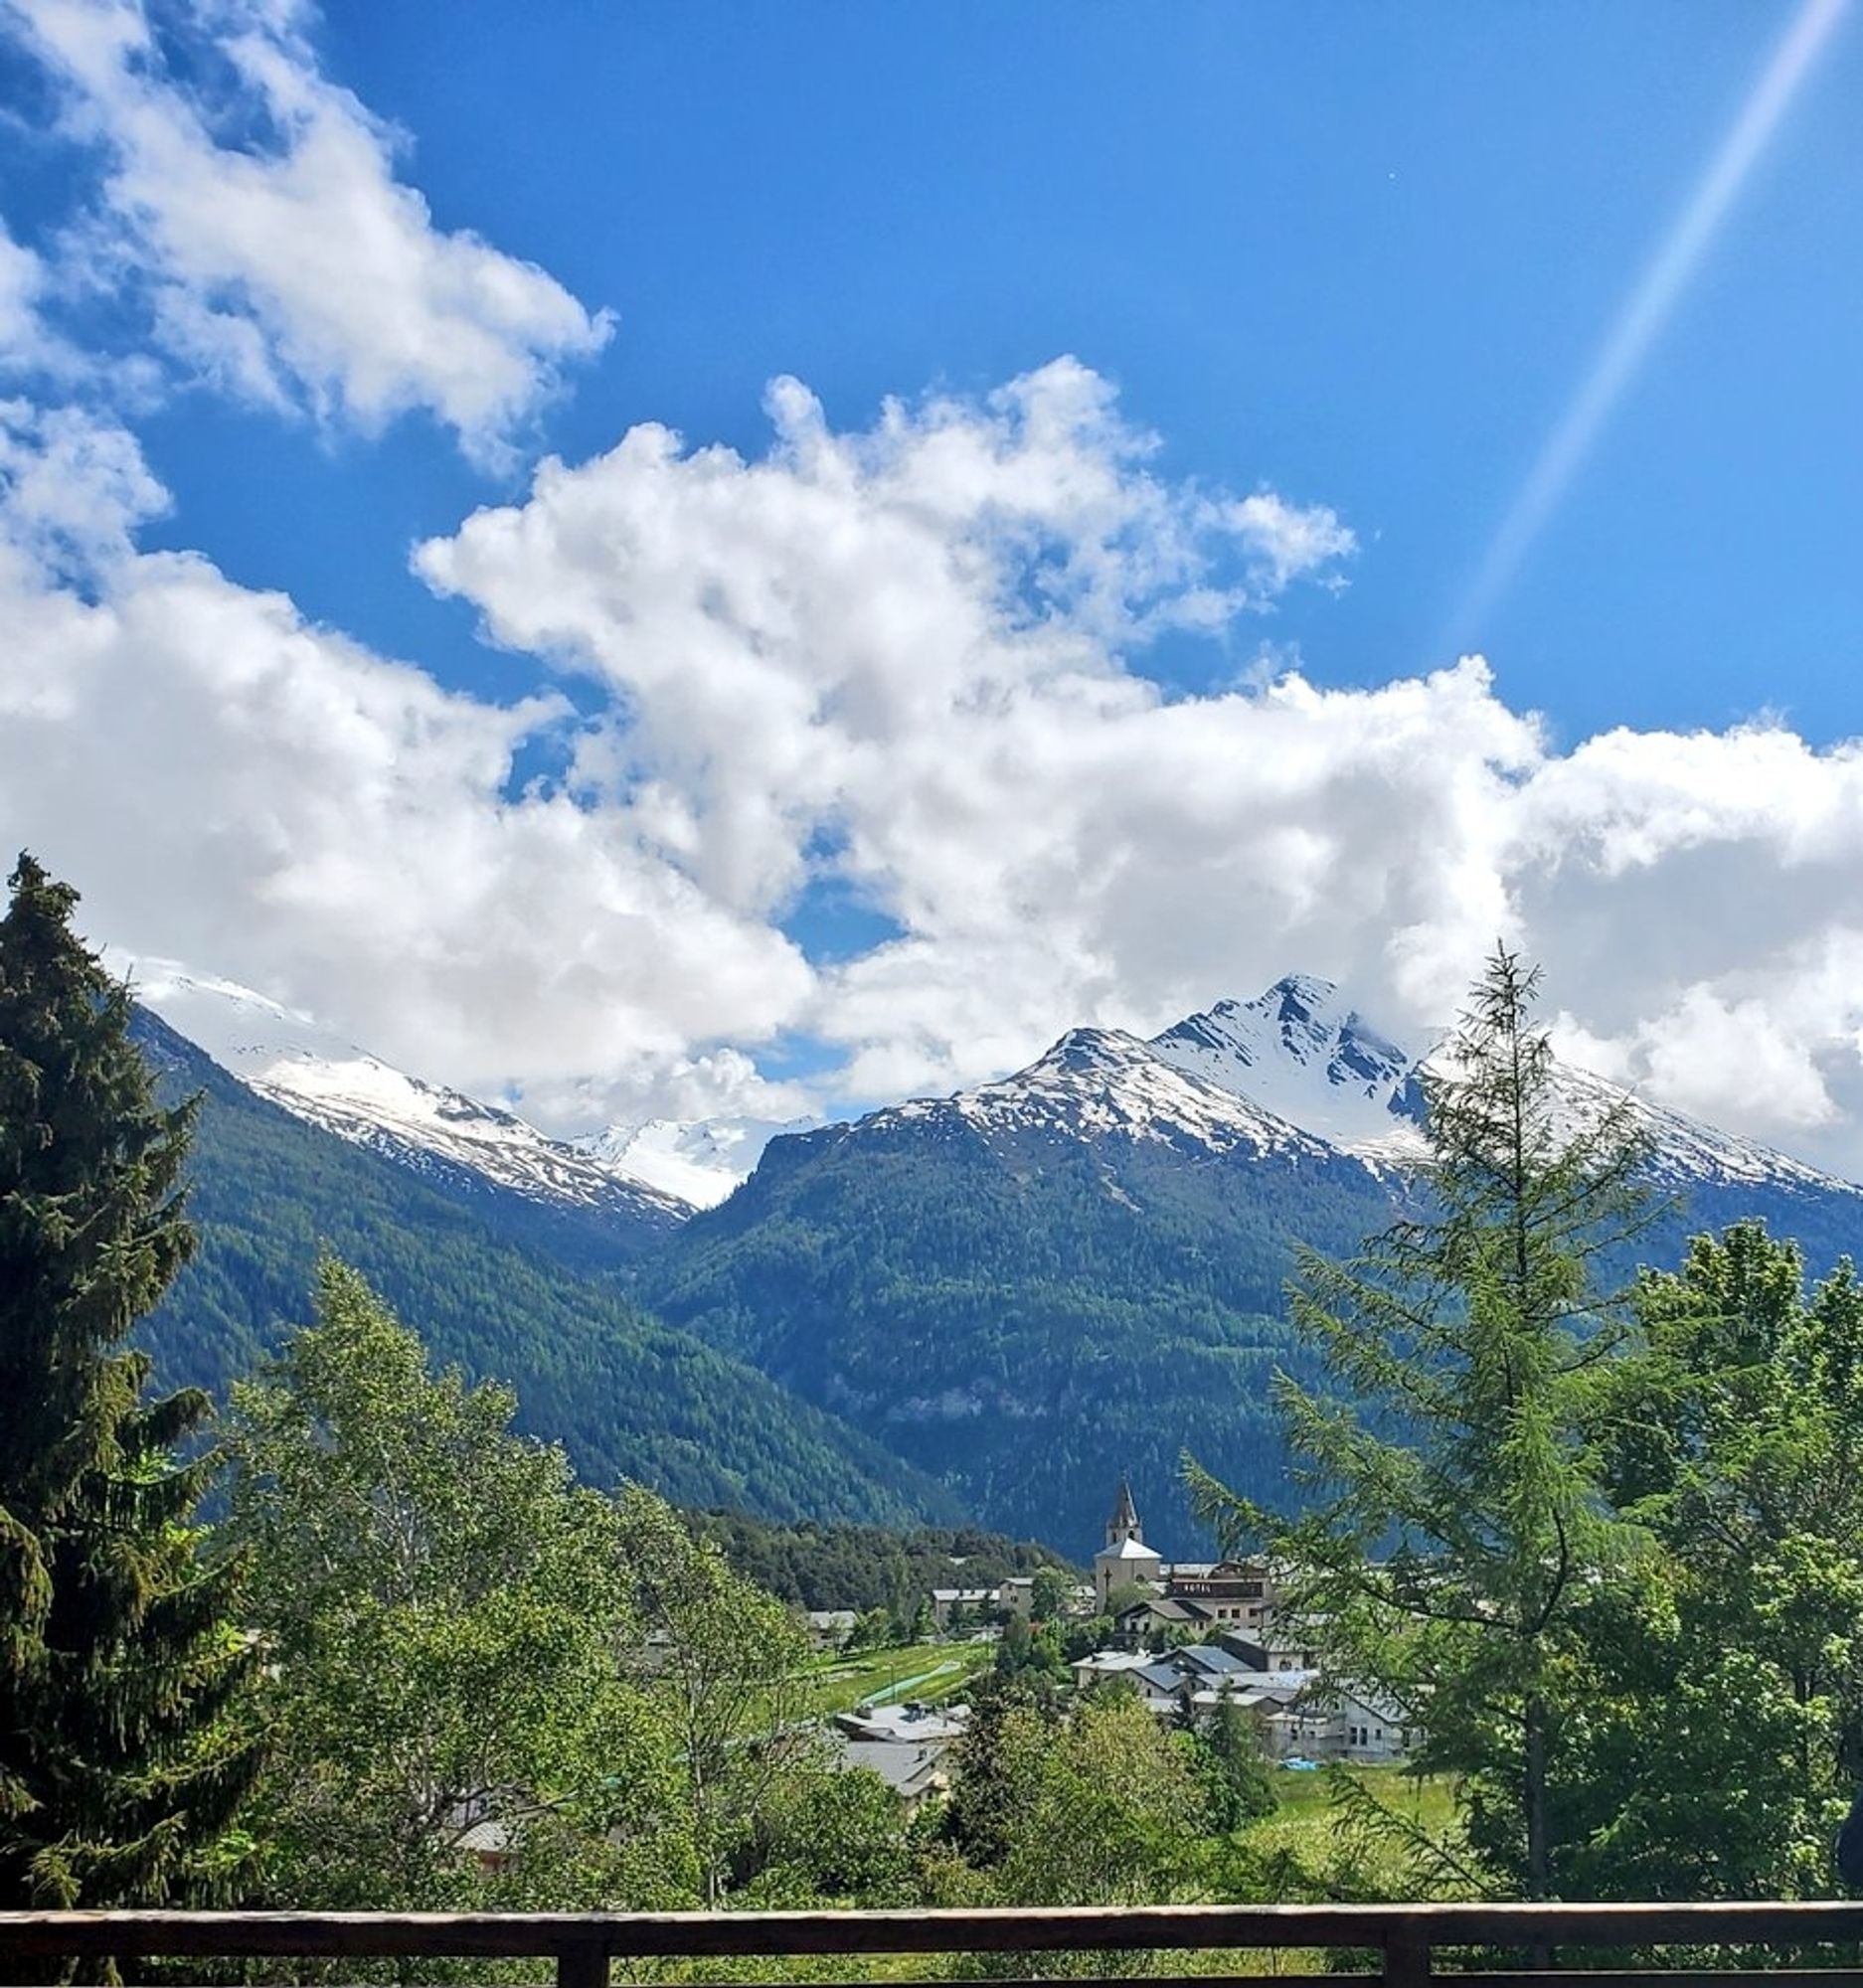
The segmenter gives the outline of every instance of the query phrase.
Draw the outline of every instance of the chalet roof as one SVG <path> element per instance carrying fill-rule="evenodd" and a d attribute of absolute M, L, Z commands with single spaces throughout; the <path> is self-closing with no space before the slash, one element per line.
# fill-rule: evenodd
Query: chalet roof
<path fill-rule="evenodd" d="M 1121 1624 L 1141 1616 L 1148 1620 L 1206 1623 L 1214 1618 L 1212 1610 L 1205 1604 L 1196 1601 L 1158 1595 L 1136 1602 L 1120 1612 L 1116 1619 Z"/>
<path fill-rule="evenodd" d="M 841 1764 L 847 1767 L 867 1766 L 880 1774 L 896 1794 L 912 1800 L 934 1789 L 941 1779 L 941 1760 L 947 1744 L 941 1741 L 907 1741 L 862 1740 L 842 1734 L 834 1736 Z"/>
<path fill-rule="evenodd" d="M 1204 1645 L 1186 1647 L 1179 1654 L 1186 1664 L 1210 1676 L 1233 1676 L 1239 1674 L 1255 1674 L 1255 1669 L 1232 1651 L 1219 1645 Z"/>

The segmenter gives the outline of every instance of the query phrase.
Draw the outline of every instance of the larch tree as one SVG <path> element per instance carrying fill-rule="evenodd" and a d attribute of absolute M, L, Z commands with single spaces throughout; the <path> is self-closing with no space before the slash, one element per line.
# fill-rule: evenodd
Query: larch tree
<path fill-rule="evenodd" d="M 143 1060 L 128 1035 L 130 997 L 71 929 L 76 893 L 22 855 L 0 926 L 0 1904 L 8 1907 L 144 1905 L 215 1898 L 238 1879 L 244 1842 L 230 1825 L 258 1763 L 253 1743 L 229 1709 L 252 1664 L 233 1618 L 241 1571 L 236 1562 L 208 1563 L 194 1512 L 217 1464 L 206 1448 L 178 1461 L 175 1448 L 197 1436 L 211 1405 L 199 1390 L 149 1397 L 150 1358 L 126 1343 L 135 1323 L 158 1303 L 192 1248 L 181 1180 L 194 1110 L 159 1106 Z"/>
<path fill-rule="evenodd" d="M 1191 1465 L 1194 1501 L 1230 1542 L 1264 1549 L 1286 1570 L 1290 1604 L 1336 1680 L 1378 1688 L 1420 1740 L 1421 1764 L 1460 1776 L 1465 1796 L 1465 1844 L 1416 1843 L 1436 1884 L 1540 1899 L 1558 1895 L 1549 1778 L 1575 1620 L 1600 1581 L 1637 1546 L 1603 1496 L 1586 1408 L 1598 1368 L 1623 1343 L 1628 1320 L 1606 1271 L 1650 1216 L 1636 1177 L 1642 1146 L 1623 1109 L 1597 1109 L 1557 1073 L 1547 1034 L 1533 1021 L 1539 974 L 1497 947 L 1458 1027 L 1425 1074 L 1429 1154 L 1417 1186 L 1418 1210 L 1344 1263 L 1305 1253 L 1289 1293 L 1293 1318 L 1335 1385 L 1318 1395 L 1281 1376 L 1276 1388 L 1304 1512 L 1288 1518 L 1234 1495 Z M 1373 1817 L 1408 1835 L 1403 1817 Z"/>

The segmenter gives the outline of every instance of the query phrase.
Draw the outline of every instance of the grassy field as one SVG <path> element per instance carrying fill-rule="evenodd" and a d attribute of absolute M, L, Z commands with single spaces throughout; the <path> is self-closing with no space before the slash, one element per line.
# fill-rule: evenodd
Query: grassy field
<path fill-rule="evenodd" d="M 809 1672 L 806 1710 L 815 1717 L 854 1709 L 863 1704 L 897 1703 L 909 1699 L 938 1704 L 958 1693 L 971 1677 L 994 1662 L 994 1644 L 965 1642 L 924 1644 L 824 1658 Z"/>
<path fill-rule="evenodd" d="M 1454 1798 L 1449 1780 L 1440 1776 L 1419 1779 L 1394 1766 L 1350 1766 L 1318 1772 L 1273 1771 L 1280 1808 L 1253 1828 L 1250 1841 L 1268 1853 L 1293 1852 L 1308 1869 L 1321 1869 L 1338 1856 L 1343 1845 L 1342 1812 L 1335 1798 L 1335 1773 L 1371 1790 L 1385 1807 L 1407 1817 L 1433 1836 L 1445 1835 L 1454 1820 Z M 1403 1897 L 1404 1860 L 1394 1846 L 1373 1841 L 1362 1848 L 1363 1865 L 1351 1873 L 1355 1881 L 1369 1880 L 1377 1895 Z"/>

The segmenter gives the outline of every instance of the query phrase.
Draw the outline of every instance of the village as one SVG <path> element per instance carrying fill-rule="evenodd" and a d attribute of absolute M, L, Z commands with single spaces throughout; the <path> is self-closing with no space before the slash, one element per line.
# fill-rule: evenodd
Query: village
<path fill-rule="evenodd" d="M 1285 1615 L 1280 1587 L 1270 1565 L 1261 1561 L 1167 1562 L 1146 1540 L 1129 1484 L 1122 1481 L 1088 1582 L 1067 1588 L 1061 1607 L 1075 1623 L 1107 1625 L 1100 1646 L 1074 1657 L 1066 1666 L 1074 1693 L 1121 1680 L 1163 1726 L 1185 1729 L 1203 1724 L 1231 1705 L 1249 1716 L 1265 1758 L 1292 1772 L 1332 1761 L 1384 1766 L 1407 1759 L 1417 1740 L 1401 1712 L 1374 1688 L 1326 1673 L 1321 1654 Z M 970 1710 L 960 1698 L 934 1691 L 909 1697 L 911 1686 L 935 1682 L 932 1673 L 832 1715 L 830 1723 L 843 1764 L 875 1769 L 911 1811 L 948 1790 L 950 1749 L 965 1732 Z M 997 1644 L 1036 1613 L 1038 1575 L 1017 1574 L 985 1586 L 935 1586 L 926 1598 L 929 1616 L 938 1635 L 960 1644 Z M 856 1624 L 852 1610 L 812 1612 L 810 1633 L 823 1649 L 842 1647 Z"/>

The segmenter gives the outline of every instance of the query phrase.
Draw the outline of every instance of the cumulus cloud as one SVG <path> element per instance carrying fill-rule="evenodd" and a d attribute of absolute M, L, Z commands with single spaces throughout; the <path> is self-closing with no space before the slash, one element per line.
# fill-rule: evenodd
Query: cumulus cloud
<path fill-rule="evenodd" d="M 598 350 L 610 328 L 545 271 L 465 232 L 436 229 L 423 195 L 396 176 L 397 135 L 319 71 L 298 7 L 269 0 L 187 6 L 155 27 L 141 0 L 11 0 L 10 17 L 65 89 L 67 126 L 102 160 L 96 209 L 72 249 L 92 280 L 145 298 L 154 340 L 184 366 L 239 397 L 375 429 L 410 409 L 433 414 L 478 460 L 508 463 L 513 435 L 557 386 L 564 367 Z M 0 330 L 4 330 L 7 264 L 0 255 Z"/>
<path fill-rule="evenodd" d="M 1484 947 L 1503 932 L 1548 956 L 1573 1040 L 1672 1101 L 1833 1153 L 1855 1130 L 1831 1098 L 1863 1013 L 1838 972 L 1807 975 L 1806 956 L 1863 918 L 1863 756 L 1850 746 L 1817 752 L 1777 723 L 1693 736 L 1611 733 L 1558 752 L 1532 716 L 1509 709 L 1481 659 L 1366 690 L 1328 691 L 1287 670 L 1199 697 L 1172 697 L 1142 673 L 1146 641 L 1162 625 L 1229 628 L 1301 579 L 1335 581 L 1354 542 L 1333 513 L 1265 491 L 1239 498 L 1162 478 L 1152 438 L 1127 426 L 1104 380 L 1065 360 L 974 402 L 891 403 L 868 430 L 837 433 L 797 382 L 771 388 L 772 446 L 754 461 L 646 426 L 585 465 L 544 464 L 526 503 L 483 511 L 416 558 L 431 584 L 475 602 L 493 639 L 602 680 L 622 701 L 626 723 L 585 757 L 592 785 L 629 793 L 665 848 L 713 896 L 754 916 L 773 913 L 823 858 L 900 933 L 819 976 L 808 1025 L 849 1057 L 841 1081 L 857 1097 L 958 1082 L 1014 1063 L 1072 1020 L 1153 1027 L 1225 991 L 1252 991 L 1293 963 L 1346 978 L 1399 1025 L 1426 1026 L 1450 1013 Z"/>
<path fill-rule="evenodd" d="M 552 697 L 495 707 L 302 619 L 286 598 L 237 587 L 201 556 L 138 552 L 134 532 L 164 498 L 122 430 L 72 411 L 0 410 L 0 608 L 15 636 L 0 657 L 0 823 L 84 886 L 93 932 L 251 983 L 425 1076 L 515 1096 L 554 1130 L 655 1114 L 771 1117 L 960 1083 L 1017 1065 L 1077 1021 L 1149 1029 L 1296 966 L 1346 980 L 1394 1028 L 1444 1020 L 1497 933 L 1543 957 L 1570 1049 L 1656 1096 L 1854 1172 L 1863 1166 L 1863 746 L 1815 749 L 1775 719 L 1716 733 L 1611 732 L 1562 747 L 1478 659 L 1364 689 L 1330 689 L 1284 666 L 1186 696 L 1146 674 L 1159 630 L 1255 631 L 1288 586 L 1337 582 L 1354 546 L 1325 507 L 1174 480 L 1100 376 L 1064 360 L 984 396 L 889 404 L 867 427 L 840 431 L 798 383 L 772 387 L 770 445 L 751 458 L 642 425 L 588 463 L 544 462 L 523 502 L 481 511 L 416 556 L 427 582 L 476 606 L 489 637 L 601 687 L 588 719 Z M 783 929 L 822 881 L 877 912 L 878 939 L 831 965 L 809 963 Z M 804 1089 L 758 1069 L 764 1045 L 809 1038 L 828 1068 Z M 567 771 L 527 788 L 513 774 L 544 739 Z"/>
<path fill-rule="evenodd" d="M 0 661 L 0 817 L 11 846 L 28 843 L 85 890 L 86 927 L 136 953 L 171 953 L 314 1012 L 417 1072 L 467 1077 L 484 1089 L 604 1074 L 635 1095 L 650 1065 L 676 1065 L 691 1037 L 769 1034 L 800 1009 L 812 976 L 786 938 L 707 898 L 682 873 L 647 852 L 624 807 L 590 812 L 562 793 L 511 792 L 513 756 L 528 740 L 570 722 L 554 698 L 503 708 L 444 691 L 427 675 L 305 622 L 284 596 L 238 587 L 199 555 L 134 553 L 125 532 L 162 499 L 129 437 L 95 417 L 64 412 L 23 419 L 16 411 L 0 444 L 0 615 L 10 634 Z"/>
<path fill-rule="evenodd" d="M 11 369 L 38 363 L 49 337 L 40 311 L 48 282 L 44 262 L 35 250 L 16 241 L 0 220 L 0 365 Z"/>

